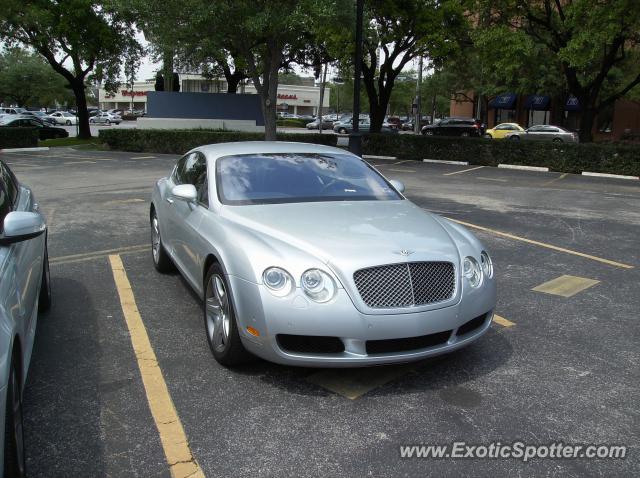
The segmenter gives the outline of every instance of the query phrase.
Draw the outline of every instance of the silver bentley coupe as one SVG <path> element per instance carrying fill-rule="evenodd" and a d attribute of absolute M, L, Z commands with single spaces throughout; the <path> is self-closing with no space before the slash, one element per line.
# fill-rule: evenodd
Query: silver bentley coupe
<path fill-rule="evenodd" d="M 170 175 L 157 181 L 152 194 L 150 213 L 153 262 L 160 273 L 176 267 L 203 300 L 204 329 L 215 360 L 229 367 L 255 355 L 272 362 L 302 366 L 349 367 L 412 361 L 456 350 L 480 338 L 490 326 L 496 301 L 496 284 L 491 258 L 479 240 L 462 226 L 417 207 L 403 196 L 403 183 L 387 179 L 359 157 L 338 148 L 300 143 L 269 142 L 242 142 L 202 146 L 192 150 L 178 161 Z"/>

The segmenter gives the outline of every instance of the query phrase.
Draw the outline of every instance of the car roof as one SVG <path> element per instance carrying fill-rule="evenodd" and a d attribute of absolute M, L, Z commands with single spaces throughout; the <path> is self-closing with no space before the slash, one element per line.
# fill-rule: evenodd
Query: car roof
<path fill-rule="evenodd" d="M 352 155 L 352 153 L 336 147 L 299 142 L 261 141 L 248 141 L 242 142 L 220 143 L 200 146 L 188 152 L 198 151 L 202 152 L 210 159 L 216 159 L 223 156 L 246 154 L 275 153 L 328 153 L 346 155 Z"/>

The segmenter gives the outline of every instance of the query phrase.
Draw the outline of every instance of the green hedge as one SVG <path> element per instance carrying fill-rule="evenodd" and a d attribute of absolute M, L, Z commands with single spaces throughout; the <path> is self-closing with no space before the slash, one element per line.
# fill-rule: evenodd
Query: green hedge
<path fill-rule="evenodd" d="M 135 152 L 143 152 L 177 154 L 182 154 L 195 147 L 207 144 L 244 141 L 264 141 L 264 133 L 206 130 L 172 130 L 150 129 L 133 129 L 121 129 L 99 130 L 99 140 L 106 144 L 110 149 Z M 278 133 L 277 137 L 278 141 L 285 141 L 302 142 L 335 146 L 338 138 L 332 134 L 314 134 Z"/>
<path fill-rule="evenodd" d="M 36 128 L 20 128 L 2 127 L 0 130 L 0 149 L 13 148 L 36 147 L 38 144 L 38 132 Z"/>
<path fill-rule="evenodd" d="M 298 127 L 303 128 L 304 126 L 305 128 L 308 123 L 312 122 L 312 120 L 307 120 L 291 118 L 289 119 L 281 119 L 277 120 L 277 126 L 284 127 Z"/>
<path fill-rule="evenodd" d="M 364 138 L 363 145 L 363 154 L 393 156 L 400 158 L 416 160 L 429 159 L 467 161 L 471 164 L 495 166 L 501 163 L 547 167 L 552 171 L 578 173 L 583 171 L 640 176 L 640 146 L 625 144 L 559 144 L 548 142 L 515 141 L 457 137 L 430 137 L 410 135 L 395 135 L 373 134 Z"/>

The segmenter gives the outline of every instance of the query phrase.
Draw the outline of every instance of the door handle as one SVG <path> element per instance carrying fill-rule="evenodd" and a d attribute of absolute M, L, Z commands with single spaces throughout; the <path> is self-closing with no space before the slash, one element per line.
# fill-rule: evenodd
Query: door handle
<path fill-rule="evenodd" d="M 172 198 L 168 197 L 165 199 L 169 204 L 173 204 L 174 202 L 174 200 Z"/>

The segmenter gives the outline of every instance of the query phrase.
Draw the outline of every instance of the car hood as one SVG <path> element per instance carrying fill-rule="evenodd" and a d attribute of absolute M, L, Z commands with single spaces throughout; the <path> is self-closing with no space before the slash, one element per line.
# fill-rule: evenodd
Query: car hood
<path fill-rule="evenodd" d="M 225 206 L 222 211 L 223 216 L 238 225 L 248 233 L 258 236 L 276 250 L 281 251 L 288 246 L 308 254 L 329 265 L 336 271 L 341 271 L 349 276 L 358 269 L 377 265 L 428 260 L 444 260 L 459 264 L 459 250 L 453 238 L 435 217 L 407 200 L 386 201 L 342 201 L 240 206 Z"/>

